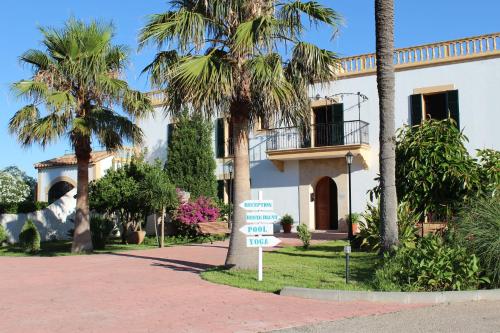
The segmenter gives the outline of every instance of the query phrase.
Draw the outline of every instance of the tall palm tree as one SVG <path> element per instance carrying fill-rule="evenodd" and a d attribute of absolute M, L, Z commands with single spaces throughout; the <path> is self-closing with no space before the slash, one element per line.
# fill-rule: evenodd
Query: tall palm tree
<path fill-rule="evenodd" d="M 377 74 L 377 84 L 379 99 L 379 107 L 380 129 L 379 135 L 380 149 L 379 155 L 380 175 L 380 185 L 381 189 L 380 198 L 381 236 L 381 247 L 382 251 L 390 251 L 392 247 L 398 243 L 397 211 L 397 196 L 395 182 L 395 169 L 396 165 L 395 156 L 395 108 L 394 104 L 395 94 L 395 85 L 394 62 L 393 58 L 394 50 L 394 4 L 393 0 L 375 0 L 376 42 Z"/>
<path fill-rule="evenodd" d="M 277 119 L 285 123 L 294 123 L 308 120 L 310 111 L 307 85 L 319 82 L 326 82 L 333 79 L 337 59 L 335 54 L 302 40 L 305 19 L 313 25 L 322 24 L 336 28 L 340 18 L 334 10 L 324 7 L 315 1 L 235 0 L 172 0 L 171 10 L 161 14 L 152 15 L 140 35 L 140 46 L 153 41 L 160 50 L 153 61 L 145 70 L 151 74 L 152 83 L 163 90 L 165 94 L 166 110 L 174 114 L 187 107 L 194 112 L 200 112 L 209 117 L 217 114 L 227 116 L 233 127 L 235 177 L 234 182 L 235 192 L 234 199 L 237 204 L 251 198 L 250 185 L 248 144 L 249 128 L 258 119 Z M 254 268 L 257 263 L 255 249 L 246 248 L 244 235 L 237 230 L 245 223 L 245 211 L 235 204 L 234 219 L 226 265 L 238 268 Z M 286 58 L 280 54 L 290 54 Z"/>
<path fill-rule="evenodd" d="M 149 99 L 141 93 L 130 89 L 127 83 L 120 78 L 126 66 L 128 55 L 127 49 L 120 45 L 112 45 L 114 30 L 113 26 L 95 22 L 88 24 L 71 18 L 62 29 L 40 28 L 43 38 L 43 50 L 28 49 L 20 58 L 20 62 L 31 66 L 33 73 L 32 78 L 14 83 L 12 88 L 17 96 L 25 98 L 29 103 L 18 111 L 10 120 L 9 127 L 11 133 L 16 135 L 22 146 L 29 146 L 35 143 L 45 146 L 64 136 L 68 138 L 75 152 L 77 163 L 77 198 L 74 237 L 72 247 L 72 252 L 87 252 L 92 250 L 89 222 L 88 181 L 88 170 L 92 148 L 91 142 L 95 140 L 110 150 L 120 149 L 124 141 L 140 142 L 143 132 L 125 115 L 121 115 L 114 111 L 113 107 L 120 105 L 124 112 L 131 117 L 138 118 L 153 110 Z"/>

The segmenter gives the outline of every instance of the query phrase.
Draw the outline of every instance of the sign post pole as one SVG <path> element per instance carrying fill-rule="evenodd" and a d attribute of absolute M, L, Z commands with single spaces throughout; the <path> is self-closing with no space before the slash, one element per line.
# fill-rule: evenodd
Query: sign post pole
<path fill-rule="evenodd" d="M 262 265 L 263 259 L 262 246 L 259 246 L 258 251 L 258 281 L 262 281 L 263 279 L 263 269 Z M 259 191 L 258 198 L 259 200 L 263 200 L 263 192 L 261 191 Z"/>

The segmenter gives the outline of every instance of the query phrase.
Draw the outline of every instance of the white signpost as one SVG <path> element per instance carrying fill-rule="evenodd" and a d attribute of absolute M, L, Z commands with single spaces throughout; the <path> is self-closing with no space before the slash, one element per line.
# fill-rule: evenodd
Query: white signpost
<path fill-rule="evenodd" d="M 272 212 L 248 212 L 250 213 L 246 213 L 246 222 L 249 223 L 273 223 L 279 220 L 280 218 L 281 217 L 277 214 Z"/>
<path fill-rule="evenodd" d="M 248 236 L 267 235 L 273 235 L 274 233 L 274 225 L 272 224 L 248 224 L 238 230 L 242 231 L 241 232 Z"/>
<path fill-rule="evenodd" d="M 267 212 L 273 210 L 273 200 L 262 200 L 262 191 L 259 191 L 259 200 L 247 200 L 238 205 L 246 210 L 253 211 L 246 214 L 246 221 L 248 224 L 238 230 L 248 236 L 246 244 L 247 247 L 258 247 L 258 281 L 262 281 L 263 277 L 262 259 L 263 255 L 262 247 L 273 247 L 282 242 L 277 238 L 273 236 L 274 230 L 274 225 L 272 224 L 280 219 L 278 215 L 272 212 Z"/>

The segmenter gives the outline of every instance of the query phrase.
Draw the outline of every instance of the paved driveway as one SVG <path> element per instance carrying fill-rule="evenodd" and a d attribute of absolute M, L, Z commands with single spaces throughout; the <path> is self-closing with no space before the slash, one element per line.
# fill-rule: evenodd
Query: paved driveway
<path fill-rule="evenodd" d="M 212 245 L 183 246 L 115 254 L 45 258 L 16 258 L 0 257 L 0 332 L 207 332 L 259 332 L 351 317 L 391 312 L 403 309 L 402 305 L 373 303 L 337 303 L 286 297 L 212 284 L 202 280 L 197 273 L 211 266 L 223 264 L 227 248 L 227 243 L 216 243 Z"/>

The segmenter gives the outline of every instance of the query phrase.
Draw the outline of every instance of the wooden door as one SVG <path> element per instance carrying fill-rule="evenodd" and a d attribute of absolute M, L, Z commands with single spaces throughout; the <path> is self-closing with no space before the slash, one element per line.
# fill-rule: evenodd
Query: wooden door
<path fill-rule="evenodd" d="M 335 183 L 330 177 L 324 177 L 316 184 L 315 199 L 315 224 L 316 230 L 325 230 L 338 229 L 337 193 L 337 188 Z"/>

